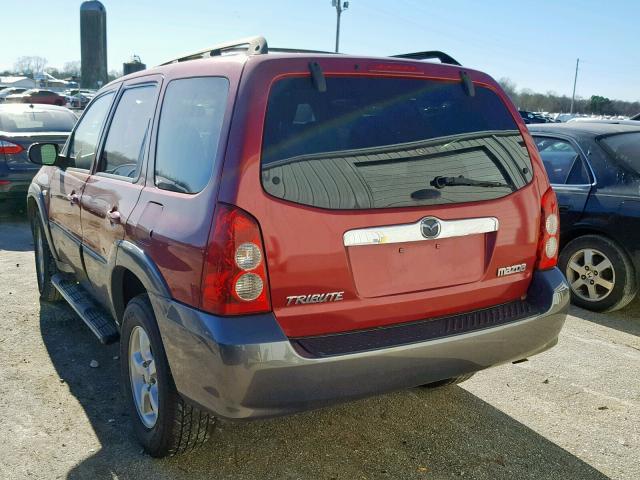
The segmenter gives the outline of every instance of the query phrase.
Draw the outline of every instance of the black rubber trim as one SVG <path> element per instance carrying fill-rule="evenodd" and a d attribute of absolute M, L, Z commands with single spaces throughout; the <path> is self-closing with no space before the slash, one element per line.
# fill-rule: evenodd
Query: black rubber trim
<path fill-rule="evenodd" d="M 541 309 L 525 301 L 515 301 L 493 307 L 452 316 L 430 319 L 371 329 L 327 335 L 295 338 L 290 341 L 300 355 L 311 358 L 326 357 L 392 347 L 452 336 L 493 327 L 520 320 L 541 313 Z"/>

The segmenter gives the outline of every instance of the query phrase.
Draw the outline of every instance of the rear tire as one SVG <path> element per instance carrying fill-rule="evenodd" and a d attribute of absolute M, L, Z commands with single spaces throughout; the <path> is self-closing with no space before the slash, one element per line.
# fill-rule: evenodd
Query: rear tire
<path fill-rule="evenodd" d="M 37 211 L 32 218 L 32 232 L 34 243 L 37 282 L 41 300 L 49 302 L 57 302 L 63 299 L 62 295 L 58 291 L 51 282 L 51 277 L 58 272 L 55 260 L 52 255 L 45 234 L 42 222 Z"/>
<path fill-rule="evenodd" d="M 433 389 L 440 388 L 452 385 L 456 385 L 468 380 L 474 376 L 475 372 L 463 375 L 426 384 L 420 386 L 420 388 Z"/>
<path fill-rule="evenodd" d="M 559 266 L 571 286 L 571 297 L 572 303 L 582 308 L 598 312 L 613 311 L 624 307 L 633 300 L 637 292 L 635 269 L 629 257 L 624 250 L 613 241 L 606 237 L 598 235 L 584 235 L 569 242 L 562 250 L 559 257 Z"/>
<path fill-rule="evenodd" d="M 170 456 L 197 449 L 207 442 L 213 429 L 215 419 L 212 415 L 186 403 L 178 393 L 172 377 L 155 317 L 148 296 L 142 293 L 129 302 L 124 312 L 120 344 L 121 380 L 136 436 L 146 452 L 153 457 Z"/>

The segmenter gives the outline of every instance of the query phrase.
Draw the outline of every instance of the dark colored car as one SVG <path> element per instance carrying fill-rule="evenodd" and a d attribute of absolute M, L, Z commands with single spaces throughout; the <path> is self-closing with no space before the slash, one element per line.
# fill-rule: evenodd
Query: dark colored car
<path fill-rule="evenodd" d="M 31 89 L 21 93 L 10 95 L 5 98 L 5 103 L 20 103 L 43 104 L 62 106 L 64 106 L 66 102 L 64 97 L 50 90 L 35 89 Z"/>
<path fill-rule="evenodd" d="M 519 110 L 519 112 L 524 121 L 525 124 L 533 124 L 550 123 L 554 123 L 550 118 L 537 113 L 531 112 L 529 111 Z"/>
<path fill-rule="evenodd" d="M 624 307 L 636 296 L 640 266 L 640 127 L 604 123 L 572 122 L 565 124 L 530 126 L 531 131 L 558 199 L 561 219 L 561 249 L 559 263 L 571 286 L 573 302 L 581 307 L 596 311 L 609 311 Z"/>
<path fill-rule="evenodd" d="M 39 167 L 28 160 L 28 150 L 31 144 L 38 142 L 53 142 L 62 146 L 65 142 L 77 119 L 71 111 L 63 107 L 39 105 L 7 104 L 0 104 L 0 200 L 15 199 L 23 201 L 33 176 L 37 171 Z"/>
<path fill-rule="evenodd" d="M 276 53 L 260 38 L 207 49 L 147 71 L 133 73 L 103 87 L 87 107 L 62 151 L 46 143 L 30 148 L 33 162 L 46 164 L 29 189 L 28 203 L 34 232 L 38 284 L 42 300 L 66 299 L 104 343 L 120 338 L 122 383 L 138 440 L 152 456 L 170 455 L 203 443 L 215 418 L 244 419 L 281 415 L 402 388 L 460 382 L 481 369 L 526 358 L 554 346 L 565 319 L 570 294 L 564 278 L 557 268 L 558 224 L 557 203 L 534 144 L 518 114 L 498 84 L 486 74 L 461 67 L 445 54 L 435 54 L 451 64 L 416 61 L 435 57 L 429 52 L 398 58 L 374 58 L 307 52 Z"/>
<path fill-rule="evenodd" d="M 84 109 L 88 104 L 93 97 L 94 96 L 89 96 L 83 93 L 78 93 L 68 97 L 67 100 L 68 104 L 71 108 Z"/>

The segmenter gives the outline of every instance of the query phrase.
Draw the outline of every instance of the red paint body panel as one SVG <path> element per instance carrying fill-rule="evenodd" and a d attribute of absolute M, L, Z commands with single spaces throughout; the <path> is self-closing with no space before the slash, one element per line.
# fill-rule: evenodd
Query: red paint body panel
<path fill-rule="evenodd" d="M 488 236 L 496 236 L 492 233 L 452 238 L 446 238 L 431 242 L 412 242 L 401 244 L 368 245 L 347 247 L 348 259 L 357 295 L 364 298 L 378 297 L 464 284 L 476 282 L 482 278 L 493 253 L 493 248 L 487 248 Z"/>
<path fill-rule="evenodd" d="M 211 226 L 218 188 L 226 179 L 221 173 L 229 126 L 232 118 L 237 89 L 245 62 L 243 56 L 229 56 L 212 61 L 200 60 L 153 69 L 150 73 L 162 73 L 163 80 L 150 141 L 149 159 L 145 175 L 146 185 L 128 224 L 126 239 L 143 246 L 145 252 L 158 267 L 174 299 L 199 309 L 201 301 L 201 281 L 204 255 Z M 178 193 L 157 188 L 154 183 L 154 163 L 157 132 L 162 102 L 167 87 L 173 79 L 200 76 L 225 76 L 229 81 L 228 101 L 219 144 L 217 158 L 209 184 L 200 192 L 194 195 Z M 138 80 L 139 74 L 132 77 Z"/>
<path fill-rule="evenodd" d="M 525 139 L 534 169 L 534 180 L 526 187 L 506 197 L 490 201 L 464 204 L 373 210 L 338 211 L 321 209 L 288 202 L 269 196 L 261 186 L 260 159 L 264 119 L 270 84 L 286 75 L 308 76 L 308 58 L 270 58 L 250 58 L 244 71 L 229 141 L 224 176 L 232 180 L 222 185 L 218 200 L 235 204 L 251 213 L 261 223 L 269 269 L 272 306 L 278 320 L 287 335 L 293 337 L 345 331 L 411 321 L 471 310 L 507 302 L 526 294 L 535 260 L 539 230 L 541 193 L 549 186 L 546 175 L 529 136 L 516 110 L 493 80 L 485 74 L 467 71 L 473 81 L 494 90 L 507 105 Z M 500 225 L 490 252 L 483 241 L 461 240 L 459 244 L 445 245 L 460 251 L 443 253 L 444 264 L 435 264 L 430 272 L 425 270 L 427 262 L 402 274 L 393 270 L 405 261 L 386 257 L 386 265 L 366 265 L 366 255 L 360 253 L 350 262 L 349 253 L 342 243 L 342 236 L 347 230 L 374 226 L 413 223 L 428 215 L 447 220 L 493 216 L 498 218 Z M 319 56 L 318 62 L 326 75 L 372 75 L 367 65 L 375 60 Z M 419 70 L 402 76 L 459 81 L 459 67 L 411 61 Z M 287 306 L 286 296 L 330 292 L 344 291 L 344 302 Z M 527 272 L 500 278 L 495 277 L 498 267 L 527 262 Z M 369 261 L 373 263 L 385 252 L 374 245 Z M 453 262 L 470 270 L 465 273 L 455 267 L 447 268 Z M 375 75 L 394 76 L 398 74 L 376 72 Z M 441 277 L 423 279 L 426 274 Z M 465 257 L 481 255 L 482 259 Z M 354 282 L 354 267 L 358 278 Z"/>

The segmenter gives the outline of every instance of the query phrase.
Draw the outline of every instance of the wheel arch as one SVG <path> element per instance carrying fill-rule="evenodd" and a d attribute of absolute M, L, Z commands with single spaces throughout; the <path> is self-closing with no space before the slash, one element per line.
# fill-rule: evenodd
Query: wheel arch
<path fill-rule="evenodd" d="M 587 235 L 596 235 L 604 237 L 610 241 L 615 243 L 632 261 L 633 265 L 637 268 L 632 252 L 629 251 L 624 244 L 604 229 L 598 226 L 590 225 L 578 225 L 570 230 L 561 234 L 560 246 L 560 250 L 564 249 L 568 243 L 577 238 Z"/>
<path fill-rule="evenodd" d="M 48 211 L 44 195 L 40 186 L 32 182 L 28 189 L 27 198 L 27 213 L 29 221 L 32 222 L 35 216 L 39 215 L 41 221 L 44 228 L 45 236 L 51 253 L 55 260 L 59 262 L 60 260 L 57 254 L 57 251 L 54 245 L 49 226 L 48 217 Z"/>
<path fill-rule="evenodd" d="M 110 294 L 114 316 L 118 324 L 121 324 L 125 308 L 129 300 L 142 293 L 146 293 L 167 298 L 171 296 L 167 285 L 160 271 L 153 261 L 141 248 L 126 240 L 118 241 L 115 263 L 112 268 L 110 287 Z"/>

